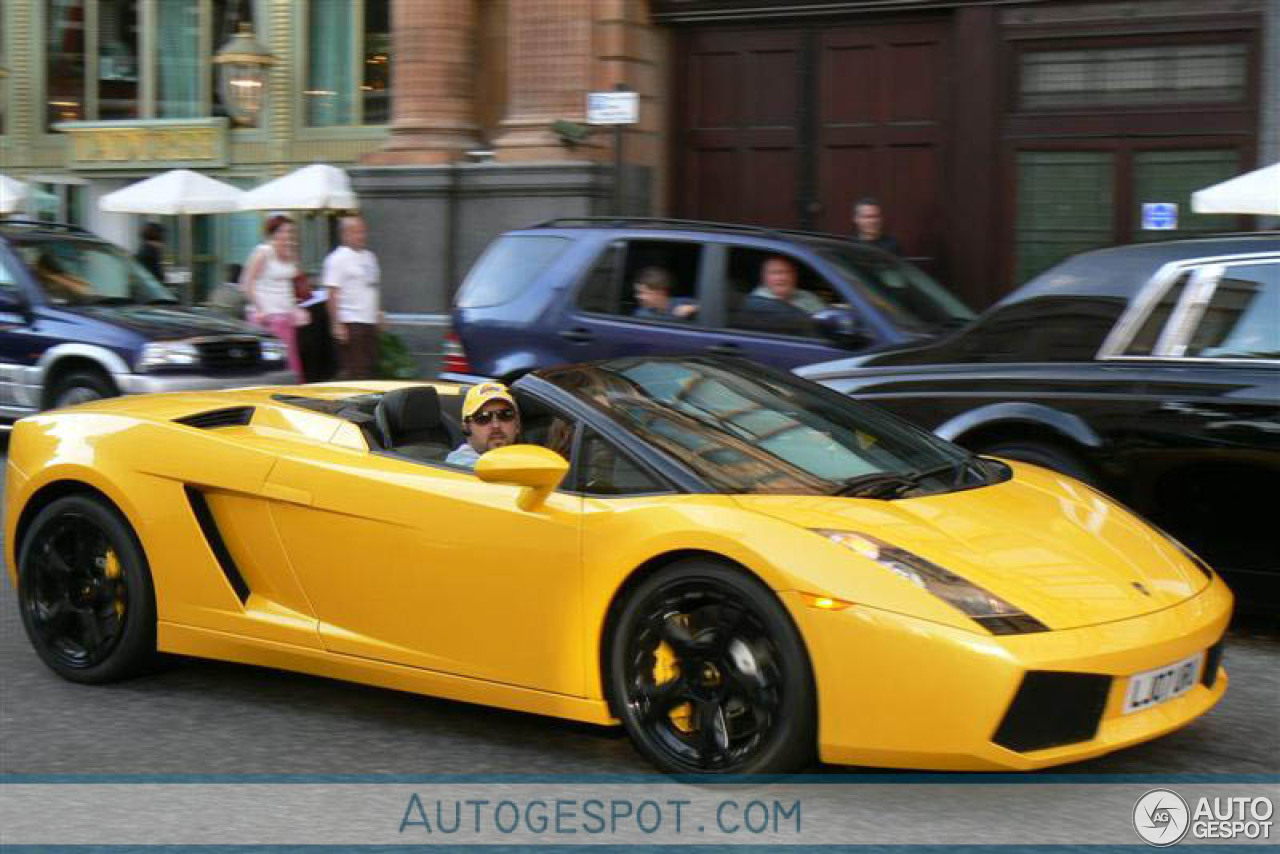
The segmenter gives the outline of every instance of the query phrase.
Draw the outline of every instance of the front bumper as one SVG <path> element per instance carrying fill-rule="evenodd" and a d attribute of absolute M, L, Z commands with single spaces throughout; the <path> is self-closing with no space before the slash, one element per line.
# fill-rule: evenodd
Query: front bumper
<path fill-rule="evenodd" d="M 855 605 L 839 613 L 809 608 L 797 593 L 781 594 L 808 643 L 818 691 L 820 756 L 824 761 L 852 765 L 945 770 L 1028 770 L 1091 758 L 1168 733 L 1188 723 L 1211 708 L 1226 691 L 1227 675 L 1221 670 L 1209 688 L 1202 679 L 1187 693 L 1146 710 L 1122 715 L 1127 677 L 1209 650 L 1225 634 L 1233 601 L 1223 582 L 1216 577 L 1204 591 L 1184 603 L 1153 614 L 1085 628 L 1022 635 L 990 636 Z M 993 741 L 1027 672 L 1100 674 L 1111 678 L 1095 734 L 1086 740 L 1020 753 Z"/>
<path fill-rule="evenodd" d="M 269 386 L 295 384 L 298 380 L 292 370 L 284 369 L 265 373 L 224 376 L 151 374 L 117 374 L 112 377 L 123 394 L 141 394 L 180 391 L 214 390 L 252 386 Z"/>

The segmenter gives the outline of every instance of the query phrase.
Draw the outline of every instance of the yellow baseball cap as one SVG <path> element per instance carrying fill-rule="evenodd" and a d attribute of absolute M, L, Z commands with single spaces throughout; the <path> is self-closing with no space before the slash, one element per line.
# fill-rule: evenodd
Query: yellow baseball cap
<path fill-rule="evenodd" d="M 496 382 L 484 382 L 472 387 L 465 396 L 461 415 L 464 419 L 469 418 L 484 405 L 493 400 L 502 400 L 508 402 L 515 409 L 517 405 L 504 384 Z"/>

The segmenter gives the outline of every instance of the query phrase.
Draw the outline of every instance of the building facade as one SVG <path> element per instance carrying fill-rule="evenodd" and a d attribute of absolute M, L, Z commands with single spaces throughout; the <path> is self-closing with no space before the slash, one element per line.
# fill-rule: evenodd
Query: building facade
<path fill-rule="evenodd" d="M 974 306 L 983 307 L 1070 251 L 1170 234 L 1144 229 L 1144 203 L 1177 203 L 1176 233 L 1255 227 L 1253 218 L 1192 215 L 1190 191 L 1280 158 L 1280 0 L 873 0 L 150 0 L 3 0 L 3 60 L 10 72 L 0 147 L 0 170 L 39 185 L 41 211 L 77 221 L 132 247 L 138 220 L 97 212 L 100 195 L 164 168 L 186 164 L 245 187 L 313 161 L 343 166 L 351 173 L 385 273 L 386 306 L 406 323 L 440 324 L 467 269 L 494 234 L 548 218 L 624 214 L 696 218 L 851 233 L 850 203 L 864 195 L 878 198 L 903 251 Z M 271 73 L 269 105 L 254 128 L 231 127 L 220 105 L 209 59 L 237 19 L 246 16 L 280 62 Z M 196 231 L 208 279 L 256 242 L 257 216 L 210 218 Z M 639 93 L 639 123 L 617 130 L 587 125 L 586 94 L 618 89 Z M 324 243 L 323 228 L 313 228 L 313 261 Z"/>
<path fill-rule="evenodd" d="M 390 0 L 344 0 L 297 3 L 268 0 L 3 0 L 0 22 L 0 64 L 9 70 L 0 145 L 0 170 L 30 184 L 29 215 L 79 224 L 129 248 L 136 247 L 143 217 L 102 212 L 97 203 L 103 195 L 170 168 L 192 168 L 246 189 L 313 161 L 349 167 L 385 143 L 390 105 Z M 269 106 L 254 127 L 235 127 L 222 103 L 211 58 L 242 21 L 251 22 L 261 42 L 280 60 L 271 71 Z M 260 238 L 260 214 L 195 217 L 194 237 L 196 293 L 206 293 L 224 278 L 226 265 L 242 261 Z M 308 254 L 313 262 L 327 236 L 325 223 L 307 222 Z M 177 228 L 168 228 L 175 246 Z"/>

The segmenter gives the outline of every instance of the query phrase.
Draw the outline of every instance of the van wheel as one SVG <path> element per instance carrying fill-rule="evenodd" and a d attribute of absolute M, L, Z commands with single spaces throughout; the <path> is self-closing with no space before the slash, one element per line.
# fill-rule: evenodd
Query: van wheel
<path fill-rule="evenodd" d="M 102 398 L 115 396 L 117 392 L 110 380 L 100 372 L 84 370 L 72 372 L 61 378 L 56 384 L 50 397 L 51 408 L 59 409 Z"/>

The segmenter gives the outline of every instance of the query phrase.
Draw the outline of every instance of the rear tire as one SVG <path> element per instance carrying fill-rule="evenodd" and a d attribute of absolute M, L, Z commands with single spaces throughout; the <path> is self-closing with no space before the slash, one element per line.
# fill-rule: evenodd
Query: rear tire
<path fill-rule="evenodd" d="M 81 494 L 56 499 L 36 516 L 18 551 L 18 597 L 23 626 L 38 655 L 50 669 L 72 682 L 95 684 L 120 680 L 150 667 L 156 659 L 156 613 L 154 593 L 146 558 L 131 528 L 115 508 L 96 496 Z"/>
<path fill-rule="evenodd" d="M 59 409 L 98 399 L 115 396 L 117 392 L 110 380 L 101 372 L 81 370 L 74 371 L 59 379 L 50 395 L 51 408 Z"/>
<path fill-rule="evenodd" d="M 606 682 L 611 702 L 638 751 L 661 770 L 677 774 L 781 774 L 799 771 L 813 761 L 816 745 L 816 700 L 812 671 L 800 634 L 771 590 L 745 573 L 711 561 L 692 559 L 673 563 L 641 582 L 628 596 L 612 623 L 606 658 Z"/>

